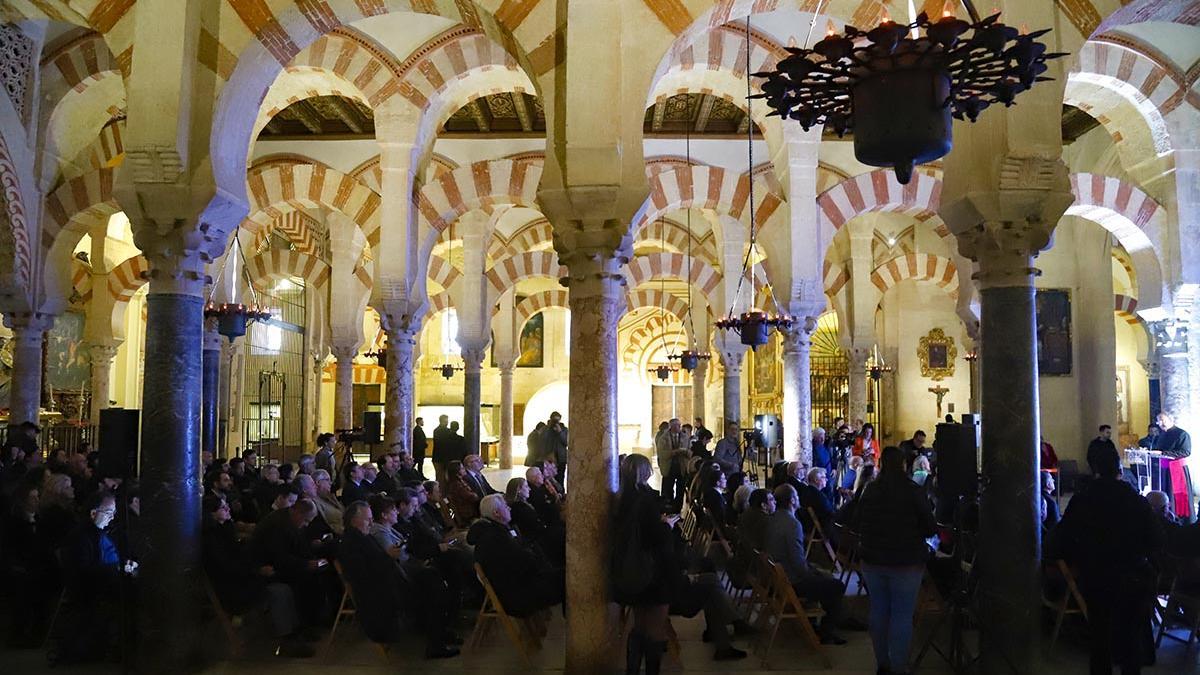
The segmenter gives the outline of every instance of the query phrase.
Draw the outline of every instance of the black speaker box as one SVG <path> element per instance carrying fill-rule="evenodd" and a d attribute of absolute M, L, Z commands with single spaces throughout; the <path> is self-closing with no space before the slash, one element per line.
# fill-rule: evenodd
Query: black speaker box
<path fill-rule="evenodd" d="M 99 469 L 102 475 L 114 476 L 129 479 L 137 476 L 139 438 L 139 421 L 140 411 L 135 409 L 109 408 L 100 411 L 98 436 L 99 458 Z"/>
<path fill-rule="evenodd" d="M 368 411 L 363 413 L 363 442 L 369 444 L 376 444 L 382 441 L 381 433 L 382 429 L 382 413 L 375 411 Z"/>
<path fill-rule="evenodd" d="M 977 460 L 976 429 L 973 424 L 952 424 L 942 423 L 937 425 L 934 444 L 937 460 L 937 474 L 939 499 L 955 500 L 959 497 L 974 495 L 977 490 L 977 479 L 979 471 Z"/>

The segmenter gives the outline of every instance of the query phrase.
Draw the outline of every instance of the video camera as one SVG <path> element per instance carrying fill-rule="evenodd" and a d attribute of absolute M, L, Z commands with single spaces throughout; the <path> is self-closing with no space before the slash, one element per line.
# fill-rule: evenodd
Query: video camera
<path fill-rule="evenodd" d="M 741 428 L 744 444 L 751 447 L 766 447 L 766 443 L 762 431 L 756 428 Z"/>

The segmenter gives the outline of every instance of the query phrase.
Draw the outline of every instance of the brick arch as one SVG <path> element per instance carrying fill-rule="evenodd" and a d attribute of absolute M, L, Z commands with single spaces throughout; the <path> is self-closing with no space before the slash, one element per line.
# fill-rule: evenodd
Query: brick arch
<path fill-rule="evenodd" d="M 498 295 L 525 279 L 540 277 L 562 278 L 568 274 L 566 268 L 559 264 L 556 253 L 552 251 L 533 251 L 506 258 L 494 263 L 486 273 L 491 291 Z"/>
<path fill-rule="evenodd" d="M 902 281 L 911 279 L 930 281 L 947 292 L 952 299 L 957 299 L 959 291 L 959 278 L 957 268 L 950 259 L 926 253 L 911 253 L 890 260 L 877 266 L 871 275 L 871 283 L 883 294 Z"/>
<path fill-rule="evenodd" d="M 552 242 L 553 228 L 546 218 L 539 216 L 516 229 L 507 239 L 502 237 L 498 233 L 494 233 L 489 243 L 488 257 L 494 260 L 523 253 Z"/>
<path fill-rule="evenodd" d="M 1137 309 L 1138 303 L 1136 298 L 1121 294 L 1114 294 L 1114 311 L 1116 315 L 1122 317 L 1129 325 L 1137 325 L 1143 322 L 1137 313 Z"/>
<path fill-rule="evenodd" d="M 97 219 L 106 218 L 120 210 L 114 198 L 113 189 L 115 170 L 104 168 L 73 178 L 61 185 L 45 198 L 41 244 L 44 251 L 56 246 L 64 236 L 77 235 L 68 244 L 72 250 L 85 232 L 88 225 Z"/>
<path fill-rule="evenodd" d="M 141 287 L 147 283 L 147 279 L 143 275 L 149 271 L 149 263 L 143 255 L 139 254 L 130 257 L 112 269 L 107 276 L 107 292 L 114 303 L 127 303 Z"/>
<path fill-rule="evenodd" d="M 624 275 L 630 288 L 635 288 L 645 282 L 660 278 L 675 278 L 692 283 L 698 290 L 706 295 L 714 293 L 720 285 L 723 277 L 712 267 L 702 260 L 692 259 L 690 280 L 687 275 L 688 267 L 686 255 L 671 253 L 661 253 L 633 257 L 624 269 Z"/>
<path fill-rule="evenodd" d="M 361 228 L 371 246 L 378 244 L 380 220 L 380 195 L 354 178 L 322 164 L 289 164 L 279 163 L 252 168 L 246 178 L 251 198 L 251 211 L 245 220 L 252 231 L 271 227 L 271 223 L 286 213 L 305 208 L 325 208 L 343 213 Z"/>
<path fill-rule="evenodd" d="M 102 128 L 97 137 L 90 146 L 84 149 L 74 162 L 75 166 L 84 170 L 77 173 L 65 174 L 65 179 L 90 171 L 107 168 L 116 168 L 122 164 L 125 156 L 124 142 L 125 126 L 125 120 L 119 118 L 111 121 Z"/>
<path fill-rule="evenodd" d="M 696 235 L 694 231 L 689 235 L 686 227 L 675 220 L 664 218 L 640 229 L 633 238 L 635 246 L 639 243 L 650 240 L 661 240 L 681 253 L 686 254 L 690 237 L 693 256 L 700 258 L 711 264 L 715 264 L 720 260 L 717 252 L 715 235 L 710 231 L 702 237 Z M 665 231 L 660 231 L 662 224 L 666 224 Z"/>
<path fill-rule="evenodd" d="M 739 220 L 749 210 L 750 178 L 744 174 L 721 167 L 694 164 L 660 172 L 649 178 L 650 194 L 633 219 L 633 233 L 637 232 L 667 213 L 684 208 L 711 209 Z M 783 196 L 768 189 L 756 189 L 755 224 L 760 230 L 784 203 Z"/>
<path fill-rule="evenodd" d="M 896 181 L 894 173 L 886 169 L 878 169 L 844 180 L 817 197 L 823 231 L 828 229 L 830 242 L 834 232 L 856 216 L 871 212 L 885 211 L 911 214 L 919 219 L 927 219 L 936 215 L 940 200 L 942 185 L 940 180 L 923 172 L 914 172 L 913 179 L 908 185 L 902 185 Z M 823 242 L 826 248 L 829 242 Z"/>
<path fill-rule="evenodd" d="M 1089 40 L 1082 45 L 1068 76 L 1064 92 L 1064 103 L 1078 107 L 1098 120 L 1116 143 L 1128 140 L 1138 148 L 1162 154 L 1170 151 L 1174 147 L 1168 126 L 1162 117 L 1186 100 L 1189 95 L 1184 75 L 1155 61 L 1132 47 L 1105 38 Z"/>
<path fill-rule="evenodd" d="M 741 82 L 741 95 L 730 100 L 740 107 L 745 108 L 746 39 L 743 27 L 724 24 L 707 31 L 703 38 L 683 46 L 656 74 L 647 99 L 647 107 L 666 96 L 682 93 L 679 88 L 701 90 L 706 83 L 715 89 L 727 90 L 720 95 L 733 93 L 733 87 L 722 87 L 712 82 L 711 74 L 720 73 Z M 788 56 L 787 52 L 768 35 L 752 29 L 750 44 L 750 73 L 774 70 L 778 61 Z M 761 125 L 767 111 L 766 106 L 761 106 L 761 113 L 757 114 L 755 121 Z M 756 92 L 760 91 L 760 81 L 752 80 L 751 85 Z"/>
<path fill-rule="evenodd" d="M 92 269 L 90 264 L 85 263 L 77 258 L 72 258 L 71 265 L 71 289 L 80 296 L 80 304 L 85 307 L 89 304 L 92 297 Z"/>
<path fill-rule="evenodd" d="M 640 309 L 649 308 L 660 308 L 673 315 L 687 327 L 688 323 L 687 319 L 689 308 L 686 300 L 673 293 L 651 288 L 642 288 L 629 291 L 626 295 L 626 314 Z"/>
<path fill-rule="evenodd" d="M 526 322 L 536 314 L 550 307 L 569 308 L 569 294 L 567 290 L 556 290 L 543 291 L 526 296 L 516 303 L 514 310 L 516 321 L 516 330 L 519 334 Z"/>
<path fill-rule="evenodd" d="M 1065 213 L 1093 221 L 1111 233 L 1121 244 L 1134 264 L 1137 284 L 1143 309 L 1160 307 L 1163 279 L 1160 258 L 1157 248 L 1162 243 L 1162 218 L 1165 211 L 1154 199 L 1136 187 L 1119 179 L 1095 174 L 1080 173 L 1071 175 L 1070 180 L 1075 200 Z"/>
<path fill-rule="evenodd" d="M 825 293 L 830 297 L 834 297 L 848 284 L 850 277 L 849 270 L 847 266 L 841 263 L 834 263 L 826 258 L 823 265 L 823 276 Z"/>
<path fill-rule="evenodd" d="M 537 209 L 537 190 L 541 175 L 541 168 L 530 163 L 507 160 L 494 160 L 473 163 L 442 175 L 421 188 L 417 196 L 417 207 L 421 217 L 428 226 L 439 232 L 470 210 L 505 204 Z"/>
<path fill-rule="evenodd" d="M 1200 24 L 1200 4 L 1192 0 L 1184 2 L 1169 0 L 1143 0 L 1125 4 L 1110 14 L 1100 24 L 1094 34 L 1098 34 L 1125 25 L 1131 25 L 1150 21 L 1185 24 L 1194 26 Z"/>
<path fill-rule="evenodd" d="M 247 272 L 252 282 L 257 283 L 268 280 L 286 277 L 298 277 L 304 280 L 305 284 L 313 288 L 318 288 L 327 284 L 330 278 L 331 270 L 329 264 L 310 254 L 280 249 L 273 249 L 247 260 Z"/>
<path fill-rule="evenodd" d="M 402 67 L 390 52 L 374 43 L 371 39 L 353 28 L 341 27 L 321 36 L 298 53 L 288 62 L 287 69 L 309 69 L 328 72 L 353 85 L 361 93 L 369 107 L 376 108 L 401 91 Z"/>
<path fill-rule="evenodd" d="M 453 299 L 448 291 L 443 291 L 429 297 L 426 311 L 424 324 L 428 327 L 430 318 L 443 311 L 454 308 L 454 304 Z"/>
<path fill-rule="evenodd" d="M 625 347 L 622 351 L 622 362 L 627 365 L 632 364 L 644 377 L 648 376 L 645 370 L 648 365 L 645 361 L 648 352 L 657 348 L 664 340 L 678 351 L 689 348 L 690 345 L 685 326 L 676 331 L 672 321 L 673 315 L 663 316 L 655 314 L 648 317 L 635 326 L 626 338 Z"/>
<path fill-rule="evenodd" d="M 263 246 L 272 232 L 278 232 L 291 242 L 297 252 L 319 256 L 322 248 L 318 239 L 318 233 L 321 229 L 316 221 L 303 212 L 299 211 L 290 211 L 274 219 L 268 227 L 261 229 L 256 232 L 252 249 L 257 250 Z"/>
<path fill-rule="evenodd" d="M 430 39 L 413 51 L 400 68 L 399 78 L 404 81 L 397 84 L 398 93 L 419 109 L 427 109 L 447 84 L 463 77 L 472 71 L 499 69 L 519 72 L 522 68 L 516 58 L 497 42 L 472 27 L 460 25 L 451 28 Z"/>
<path fill-rule="evenodd" d="M 448 260 L 442 256 L 432 255 L 429 259 L 429 265 L 427 275 L 428 280 L 436 282 L 443 289 L 449 289 L 452 284 L 461 276 L 461 272 Z"/>

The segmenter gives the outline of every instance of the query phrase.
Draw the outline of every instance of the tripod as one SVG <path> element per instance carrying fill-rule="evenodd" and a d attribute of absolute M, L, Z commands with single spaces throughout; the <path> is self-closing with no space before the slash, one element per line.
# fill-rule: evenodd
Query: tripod
<path fill-rule="evenodd" d="M 950 560 L 954 576 L 953 588 L 948 596 L 950 606 L 949 611 L 943 612 L 933 627 L 912 666 L 916 670 L 931 648 L 957 673 L 965 673 L 980 657 L 972 654 L 965 641 L 965 630 L 971 615 L 971 605 L 974 595 L 975 583 L 973 557 L 969 563 L 966 559 L 963 531 L 961 524 L 963 505 L 961 501 L 956 511 L 952 531 L 954 538 L 954 548 Z M 949 621 L 949 639 L 945 649 L 936 643 L 938 636 Z"/>

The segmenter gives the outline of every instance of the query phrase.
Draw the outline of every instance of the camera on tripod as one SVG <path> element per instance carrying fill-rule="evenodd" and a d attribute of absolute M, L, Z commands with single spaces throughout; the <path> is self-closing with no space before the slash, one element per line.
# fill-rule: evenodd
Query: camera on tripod
<path fill-rule="evenodd" d="M 751 447 L 766 447 L 766 443 L 762 431 L 756 428 L 751 428 L 747 429 L 743 428 L 742 430 L 743 441 L 746 446 Z"/>

